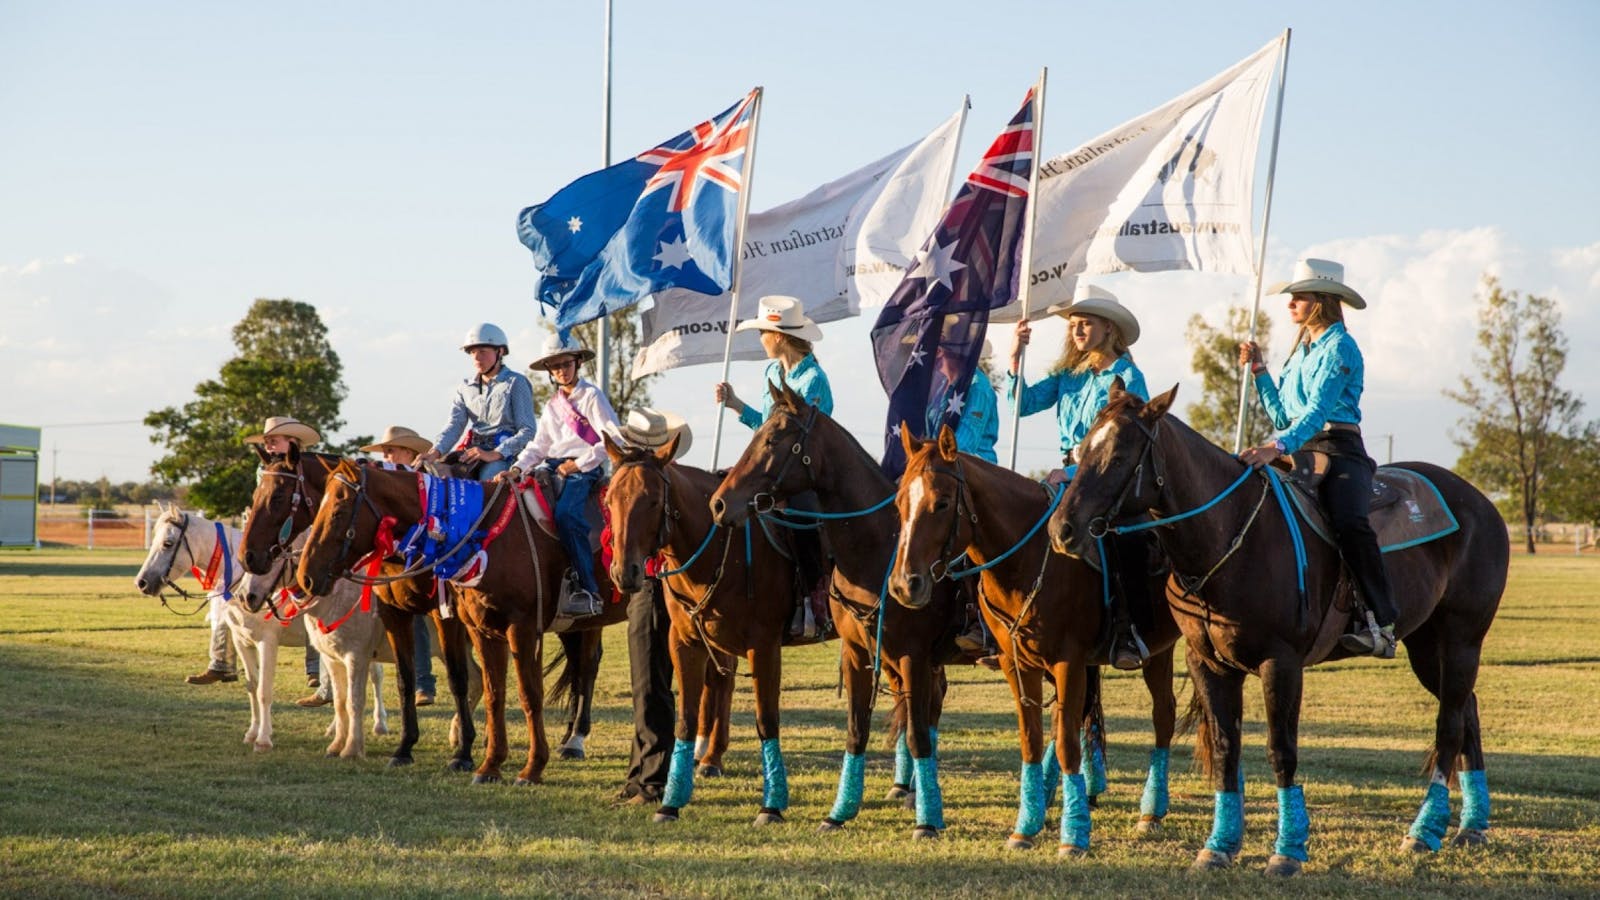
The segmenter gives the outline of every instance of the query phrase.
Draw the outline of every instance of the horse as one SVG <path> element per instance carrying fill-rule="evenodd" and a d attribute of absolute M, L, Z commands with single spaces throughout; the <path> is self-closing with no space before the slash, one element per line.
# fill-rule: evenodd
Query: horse
<path fill-rule="evenodd" d="M 942 585 L 926 608 L 917 610 L 883 602 L 887 572 L 895 544 L 896 512 L 888 507 L 895 486 L 848 431 L 786 386 L 768 386 L 775 401 L 771 414 L 710 499 L 714 522 L 724 528 L 738 527 L 754 513 L 771 513 L 774 504 L 806 491 L 814 491 L 822 512 L 821 529 L 835 559 L 829 600 L 841 644 L 841 671 L 848 707 L 846 746 L 835 803 L 818 829 L 837 832 L 858 814 L 864 787 L 864 764 L 879 671 L 887 673 L 890 693 L 895 697 L 894 736 L 903 736 L 905 753 L 898 753 L 890 799 L 904 798 L 917 814 L 912 839 L 937 839 L 945 827 L 935 751 L 945 683 L 944 663 L 957 657 L 954 640 L 961 628 L 964 601 L 953 585 Z"/>
<path fill-rule="evenodd" d="M 1186 639 L 1188 665 L 1199 722 L 1197 754 L 1216 788 L 1213 830 L 1194 867 L 1217 868 L 1233 865 L 1243 842 L 1240 724 L 1244 678 L 1255 673 L 1262 681 L 1268 728 L 1268 755 L 1278 786 L 1279 832 L 1266 872 L 1289 877 L 1306 863 L 1309 825 L 1302 788 L 1295 783 L 1304 667 L 1348 654 L 1337 643 L 1350 620 L 1337 548 L 1318 540 L 1303 542 L 1304 568 L 1297 566 L 1299 517 L 1266 497 L 1280 489 L 1274 474 L 1249 469 L 1169 413 L 1177 387 L 1145 403 L 1117 387 L 1086 437 L 1079 471 L 1048 527 L 1057 549 L 1093 560 L 1097 538 L 1114 528 L 1128 531 L 1127 515 L 1150 513 L 1157 517 L 1154 530 L 1172 565 L 1174 588 L 1166 597 Z M 1484 637 L 1493 620 L 1506 580 L 1510 547 L 1505 526 L 1491 502 L 1464 479 L 1441 467 L 1410 461 L 1394 468 L 1425 477 L 1460 527 L 1436 539 L 1399 545 L 1383 557 L 1400 615 L 1396 624 L 1416 678 L 1439 700 L 1426 798 L 1402 845 L 1406 852 L 1437 852 L 1449 828 L 1449 786 L 1459 760 L 1464 761 L 1462 812 L 1455 844 L 1472 845 L 1486 841 L 1489 800 L 1474 687 Z M 1254 479 L 1256 490 L 1237 488 Z"/>
<path fill-rule="evenodd" d="M 718 542 L 707 504 L 721 479 L 711 472 L 672 462 L 680 437 L 674 436 L 660 451 L 620 447 L 606 435 L 604 444 L 615 468 L 607 494 L 614 546 L 611 576 L 618 588 L 628 593 L 642 588 L 646 560 L 659 556 L 670 569 L 661 574 L 671 626 L 667 641 L 679 683 L 679 714 L 674 749 L 657 822 L 674 822 L 692 795 L 696 742 L 692 728 L 708 676 L 730 699 L 736 657 L 747 657 L 754 685 L 757 733 L 761 746 L 764 792 L 755 825 L 782 822 L 788 805 L 787 774 L 779 742 L 782 643 L 796 596 L 785 559 L 767 539 L 752 540 L 747 523 L 742 539 L 733 528 L 725 529 Z M 714 748 L 717 761 L 727 741 L 725 727 L 721 736 L 722 748 Z"/>
<path fill-rule="evenodd" d="M 529 757 L 514 781 L 518 786 L 541 782 L 550 754 L 543 718 L 545 694 L 542 676 L 542 636 L 555 625 L 558 596 L 567 561 L 558 539 L 537 526 L 520 499 L 520 490 L 507 482 L 496 482 L 483 507 L 483 522 L 504 518 L 507 527 L 486 555 L 481 578 L 473 588 L 457 588 L 455 610 L 468 629 L 483 668 L 487 731 L 485 757 L 474 773 L 474 784 L 498 782 L 508 753 L 505 722 L 505 684 L 509 652 L 516 665 L 517 684 L 529 732 Z M 419 522 L 424 514 L 418 491 L 418 474 L 358 464 L 345 459 L 330 474 L 310 529 L 310 536 L 296 572 L 301 588 L 314 595 L 348 572 L 360 556 L 374 551 L 382 522 Z M 577 630 L 595 630 L 626 619 L 626 603 L 607 602 L 600 613 L 577 622 Z M 597 558 L 595 570 L 605 595 L 611 594 L 609 580 Z"/>
<path fill-rule="evenodd" d="M 415 615 L 429 615 L 434 621 L 456 710 L 450 731 L 454 753 L 447 767 L 454 772 L 472 771 L 471 747 L 476 734 L 471 715 L 481 694 L 481 676 L 470 656 L 465 628 L 458 619 L 440 617 L 431 576 L 400 577 L 375 587 L 379 610 L 399 676 L 402 723 L 401 740 L 388 761 L 392 767 L 412 764 L 412 750 L 420 735 L 415 700 L 416 676 L 412 622 Z M 292 445 L 287 455 L 269 455 L 258 448 L 263 468 L 245 522 L 239 556 L 244 568 L 252 574 L 265 575 L 276 558 L 287 555 L 290 543 L 307 530 L 329 474 L 341 458 L 327 454 L 303 453 Z M 386 562 L 379 573 L 393 577 L 403 572 L 404 566 Z"/>
<path fill-rule="evenodd" d="M 151 547 L 135 578 L 135 587 L 146 596 L 161 596 L 168 586 L 185 596 L 191 596 L 173 582 L 174 573 L 192 569 L 207 592 L 208 618 L 219 618 L 228 628 L 237 653 L 250 706 L 250 722 L 243 741 L 259 753 L 273 749 L 272 702 L 278 647 L 305 647 L 309 640 L 304 621 L 283 623 L 249 613 L 240 603 L 230 602 L 244 578 L 235 578 L 231 568 L 233 549 L 239 545 L 240 531 L 173 506 L 162 508 L 153 528 Z M 384 733 L 387 727 L 381 699 L 381 672 L 373 681 L 379 696 L 374 708 L 374 732 Z M 209 574 L 201 576 L 202 565 Z"/>
<path fill-rule="evenodd" d="M 1109 600 L 1099 574 L 1081 561 L 1054 554 L 1039 528 L 1053 507 L 1050 488 L 973 456 L 958 453 L 954 432 L 946 424 L 932 441 L 917 438 L 902 424 L 901 435 L 907 461 L 896 497 L 901 534 L 890 580 L 890 594 L 900 603 L 913 608 L 926 604 L 937 581 L 980 575 L 981 609 L 1000 646 L 1001 666 L 1017 707 L 1022 758 L 1020 812 L 1007 846 L 1027 850 L 1043 827 L 1055 766 L 1045 767 L 1041 721 L 1043 677 L 1048 673 L 1056 690 L 1052 756 L 1066 777 L 1061 780 L 1064 810 L 1060 822 L 1060 855 L 1079 855 L 1089 850 L 1091 825 L 1089 787 L 1080 768 L 1087 761 L 1079 727 L 1102 730 L 1097 700 L 1098 666 L 1108 663 L 1104 639 Z M 1177 710 L 1172 687 L 1174 646 L 1179 632 L 1170 615 L 1161 615 L 1147 636 L 1151 653 L 1141 670 L 1152 700 L 1155 741 L 1141 804 L 1140 833 L 1157 832 L 1168 809 L 1167 766 Z M 1152 576 L 1151 591 L 1160 590 L 1166 576 Z"/>

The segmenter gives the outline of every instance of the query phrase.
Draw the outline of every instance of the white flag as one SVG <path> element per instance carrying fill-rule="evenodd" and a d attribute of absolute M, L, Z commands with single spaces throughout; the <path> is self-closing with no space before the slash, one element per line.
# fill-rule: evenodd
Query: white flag
<path fill-rule="evenodd" d="M 781 206 L 750 215 L 745 231 L 740 280 L 740 319 L 755 316 L 760 297 L 777 293 L 801 298 L 808 316 L 821 323 L 858 315 L 861 307 L 881 305 L 901 280 L 909 261 L 938 221 L 948 195 L 966 103 L 963 108 L 924 139 Z M 638 377 L 682 366 L 722 361 L 725 349 L 729 295 L 711 296 L 678 289 L 653 295 L 654 306 L 641 314 L 646 345 L 633 360 L 632 375 Z M 755 332 L 735 335 L 732 359 L 761 359 L 765 356 Z"/>
<path fill-rule="evenodd" d="M 1284 42 L 1280 37 L 1243 61 L 1170 102 L 1071 151 L 1041 163 L 1029 302 L 1029 316 L 1038 316 L 1048 305 L 1069 301 L 1078 275 L 1126 271 L 1194 270 L 1231 274 L 1254 273 L 1253 234 L 1254 173 L 1264 108 Z M 1015 321 L 1020 315 L 1020 302 L 991 313 L 991 321 Z"/>

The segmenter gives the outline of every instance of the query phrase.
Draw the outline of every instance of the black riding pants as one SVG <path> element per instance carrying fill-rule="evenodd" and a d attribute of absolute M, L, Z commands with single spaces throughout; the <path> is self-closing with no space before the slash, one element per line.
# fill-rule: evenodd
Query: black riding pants
<path fill-rule="evenodd" d="M 1354 576 L 1362 594 L 1380 625 L 1394 624 L 1397 616 L 1376 535 L 1369 522 L 1373 475 L 1376 467 L 1366 452 L 1359 432 L 1335 430 L 1321 432 L 1308 442 L 1307 448 L 1330 454 L 1329 470 L 1320 485 L 1319 493 L 1338 547 Z"/>

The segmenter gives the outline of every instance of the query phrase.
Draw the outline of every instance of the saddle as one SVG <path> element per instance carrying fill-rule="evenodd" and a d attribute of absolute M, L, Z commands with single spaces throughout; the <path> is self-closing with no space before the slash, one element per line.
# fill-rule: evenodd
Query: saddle
<path fill-rule="evenodd" d="M 1434 484 L 1424 476 L 1410 469 L 1382 465 L 1373 476 L 1369 518 L 1382 551 L 1389 552 L 1433 541 L 1457 531 L 1460 525 Z M 1317 489 L 1328 470 L 1329 456 L 1323 452 L 1299 451 L 1291 455 L 1292 467 L 1283 480 L 1294 489 L 1287 492 L 1303 520 L 1317 536 L 1330 545 L 1334 544 L 1332 533 L 1318 499 Z"/>
<path fill-rule="evenodd" d="M 566 478 L 544 467 L 538 467 L 527 480 L 532 489 L 522 492 L 523 503 L 536 522 L 548 536 L 559 539 L 559 535 L 553 515 L 554 502 L 560 497 Z M 609 476 L 603 476 L 587 499 L 584 512 L 589 534 L 591 552 L 599 553 L 610 544 L 601 537 L 609 526 L 609 517 L 603 505 L 603 499 L 609 486 Z"/>

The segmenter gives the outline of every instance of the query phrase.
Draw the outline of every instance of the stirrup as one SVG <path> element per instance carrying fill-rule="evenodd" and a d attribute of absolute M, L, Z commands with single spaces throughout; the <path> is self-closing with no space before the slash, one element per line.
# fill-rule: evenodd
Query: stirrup
<path fill-rule="evenodd" d="M 1126 671 L 1135 671 L 1140 669 L 1150 656 L 1149 649 L 1140 636 L 1136 627 L 1130 624 L 1127 632 L 1119 636 L 1113 646 L 1111 662 L 1114 668 Z"/>
<path fill-rule="evenodd" d="M 558 616 L 574 619 L 585 618 L 599 614 L 601 610 L 601 602 L 596 594 L 584 588 L 576 588 L 563 596 L 557 610 Z"/>
<path fill-rule="evenodd" d="M 1367 615 L 1367 626 L 1364 630 L 1340 635 L 1340 647 L 1350 652 L 1370 656 L 1381 659 L 1394 659 L 1397 641 L 1393 625 L 1379 627 L 1370 611 Z"/>

